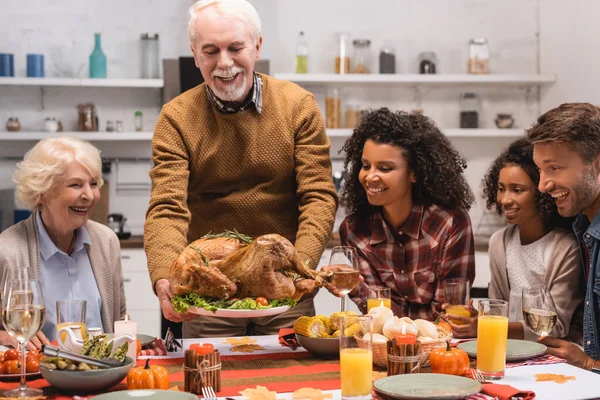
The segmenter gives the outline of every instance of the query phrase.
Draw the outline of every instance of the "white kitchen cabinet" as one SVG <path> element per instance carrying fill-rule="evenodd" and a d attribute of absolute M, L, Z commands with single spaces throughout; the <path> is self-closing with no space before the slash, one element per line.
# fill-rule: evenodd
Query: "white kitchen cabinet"
<path fill-rule="evenodd" d="M 156 337 L 160 337 L 161 327 L 161 311 L 158 299 L 152 289 L 151 282 L 147 267 L 147 262 L 144 249 L 122 249 L 121 252 L 124 286 L 126 298 L 127 311 L 131 319 L 138 322 L 138 333 L 151 335 Z"/>

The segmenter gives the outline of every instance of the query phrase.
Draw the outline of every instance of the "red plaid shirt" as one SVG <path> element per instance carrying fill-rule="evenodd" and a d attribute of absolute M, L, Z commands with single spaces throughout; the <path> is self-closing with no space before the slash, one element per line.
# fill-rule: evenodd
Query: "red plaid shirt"
<path fill-rule="evenodd" d="M 391 289 L 392 307 L 395 315 L 432 320 L 441 311 L 440 306 L 444 301 L 442 281 L 448 278 L 468 278 L 472 284 L 475 275 L 474 248 L 472 229 L 470 219 L 467 213 L 462 209 L 450 210 L 434 205 L 425 210 L 422 205 L 415 205 L 409 217 L 397 233 L 386 223 L 381 213 L 376 213 L 366 219 L 350 223 L 347 217 L 340 227 L 341 244 L 356 247 L 359 257 L 360 270 L 365 282 L 361 286 L 360 292 L 353 300 L 361 310 L 366 311 L 366 300 L 371 286 L 386 286 Z"/>

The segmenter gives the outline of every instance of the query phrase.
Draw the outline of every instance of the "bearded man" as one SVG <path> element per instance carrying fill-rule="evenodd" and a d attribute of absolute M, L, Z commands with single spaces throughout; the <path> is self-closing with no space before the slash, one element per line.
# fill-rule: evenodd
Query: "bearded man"
<path fill-rule="evenodd" d="M 144 238 L 150 276 L 165 318 L 175 322 L 183 321 L 183 337 L 240 336 L 247 334 L 276 334 L 280 327 L 290 327 L 299 315 L 314 315 L 314 293 L 280 316 L 238 320 L 180 314 L 174 311 L 170 301 L 173 294 L 168 279 L 170 266 L 188 243 L 206 234 L 234 230 L 254 237 L 269 233 L 281 234 L 293 243 L 301 262 L 315 268 L 331 234 L 337 203 L 337 199 L 331 176 L 330 144 L 318 106 L 312 94 L 292 83 L 256 73 L 254 69 L 263 43 L 260 19 L 254 7 L 245 0 L 200 0 L 190 8 L 189 33 L 192 54 L 205 82 L 177 97 L 163 107 L 156 125 L 152 142 L 152 190 L 145 227 Z"/>

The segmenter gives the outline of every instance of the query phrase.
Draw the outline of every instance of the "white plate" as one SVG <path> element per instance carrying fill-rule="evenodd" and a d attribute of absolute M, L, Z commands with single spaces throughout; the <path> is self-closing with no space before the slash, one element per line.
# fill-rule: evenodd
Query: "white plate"
<path fill-rule="evenodd" d="M 247 318 L 262 317 L 278 315 L 288 310 L 291 306 L 279 306 L 281 307 L 276 307 L 264 309 L 250 310 L 228 309 L 219 309 L 215 312 L 209 311 L 203 308 L 193 307 L 189 307 L 189 312 L 199 315 L 206 316 L 212 316 L 226 318 Z"/>

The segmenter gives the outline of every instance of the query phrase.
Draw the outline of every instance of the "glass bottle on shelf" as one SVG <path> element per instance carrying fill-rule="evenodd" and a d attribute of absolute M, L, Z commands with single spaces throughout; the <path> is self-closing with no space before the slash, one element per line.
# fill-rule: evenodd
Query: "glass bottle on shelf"
<path fill-rule="evenodd" d="M 354 53 L 354 67 L 351 73 L 362 74 L 366 74 L 370 73 L 370 47 L 371 41 L 367 39 L 357 39 L 353 41 Z"/>
<path fill-rule="evenodd" d="M 337 129 L 341 128 L 341 99 L 339 95 L 339 90 L 336 88 L 329 88 L 327 92 L 325 100 L 326 127 L 328 129 Z"/>
<path fill-rule="evenodd" d="M 95 46 L 92 52 L 89 57 L 89 78 L 107 78 L 107 61 L 106 56 L 102 50 L 101 45 L 101 33 L 95 33 Z"/>
<path fill-rule="evenodd" d="M 136 111 L 134 115 L 135 125 L 135 131 L 137 132 L 141 132 L 143 129 L 143 115 L 141 111 Z"/>
<path fill-rule="evenodd" d="M 338 45 L 337 54 L 335 60 L 335 74 L 345 74 L 350 73 L 350 48 L 349 33 L 343 32 L 338 34 Z"/>
<path fill-rule="evenodd" d="M 141 64 L 141 78 L 146 79 L 156 79 L 160 78 L 159 62 L 160 58 L 159 53 L 159 34 L 153 34 L 145 33 L 140 36 L 141 54 L 140 62 Z"/>
<path fill-rule="evenodd" d="M 295 74 L 304 74 L 308 73 L 308 46 L 306 40 L 305 35 L 303 31 L 301 31 L 297 41 L 295 63 Z"/>
<path fill-rule="evenodd" d="M 345 116 L 344 120 L 345 124 L 345 128 L 349 129 L 353 129 L 357 126 L 360 119 L 361 111 L 361 106 L 354 104 L 349 104 L 346 108 Z"/>
<path fill-rule="evenodd" d="M 106 124 L 106 131 L 109 132 L 113 132 L 115 130 L 114 127 L 113 121 L 109 120 L 108 120 Z"/>
<path fill-rule="evenodd" d="M 123 132 L 123 124 L 121 120 L 117 120 L 115 126 L 115 131 L 119 132 Z"/>
<path fill-rule="evenodd" d="M 465 93 L 460 95 L 460 129 L 471 129 L 478 128 L 479 98 L 473 93 Z"/>
<path fill-rule="evenodd" d="M 469 53 L 468 72 L 472 74 L 485 74 L 489 73 L 489 51 L 487 39 L 483 38 L 474 38 L 469 41 Z"/>
<path fill-rule="evenodd" d="M 94 104 L 90 103 L 80 104 L 77 106 L 78 112 L 78 127 L 79 131 L 85 132 L 92 131 L 97 131 L 97 121 L 98 119 L 96 115 L 95 108 Z"/>

